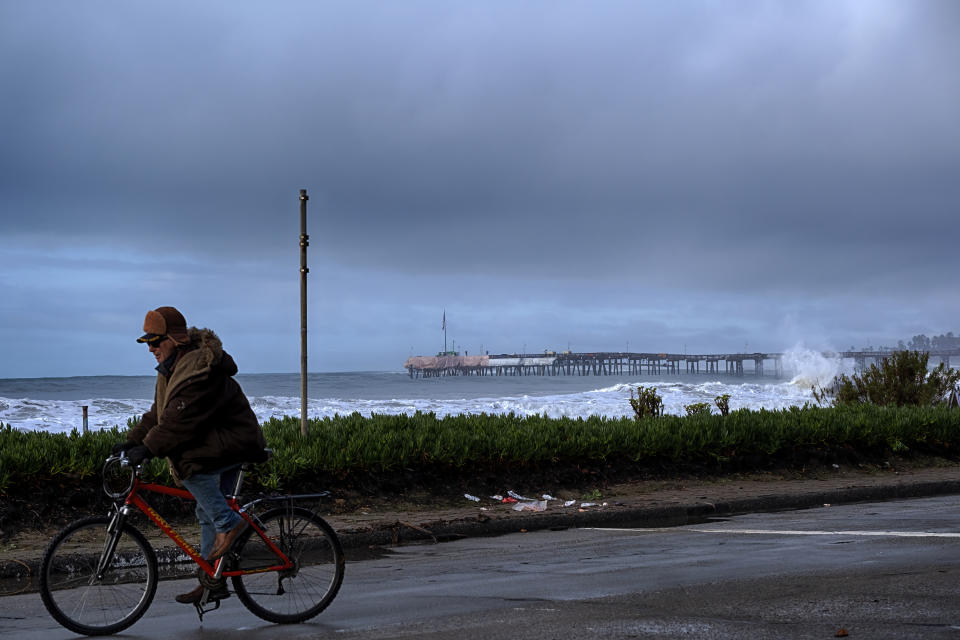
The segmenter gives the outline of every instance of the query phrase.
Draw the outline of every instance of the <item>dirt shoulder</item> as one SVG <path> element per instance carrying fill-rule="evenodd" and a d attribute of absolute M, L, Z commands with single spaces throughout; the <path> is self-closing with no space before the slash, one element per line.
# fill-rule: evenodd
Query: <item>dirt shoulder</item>
<path fill-rule="evenodd" d="M 433 508 L 428 504 L 410 503 L 399 508 L 371 507 L 350 513 L 326 515 L 348 546 L 396 544 L 407 541 L 508 533 L 526 530 L 629 523 L 638 526 L 657 526 L 681 524 L 713 516 L 786 509 L 795 509 L 834 504 L 960 493 L 960 465 L 950 464 L 944 466 L 879 470 L 837 469 L 816 475 L 761 473 L 719 477 L 637 481 L 612 485 L 600 491 L 587 494 L 563 491 L 548 493 L 557 500 L 548 500 L 545 511 L 514 510 L 514 504 L 500 503 L 485 495 L 476 503 L 464 497 L 460 503 L 442 508 Z M 523 495 L 534 499 L 541 495 Z"/>
<path fill-rule="evenodd" d="M 524 497 L 541 499 L 543 492 L 550 495 L 543 511 L 515 510 L 515 504 L 499 502 L 476 491 L 479 503 L 465 498 L 464 493 L 475 493 L 468 487 L 453 487 L 391 498 L 336 497 L 314 506 L 336 529 L 346 549 L 359 550 L 414 541 L 439 541 L 465 536 L 498 534 L 534 529 L 605 525 L 661 526 L 694 522 L 706 517 L 864 501 L 960 493 L 960 464 L 938 460 L 937 466 L 898 466 L 894 468 L 830 468 L 814 475 L 793 472 L 742 474 L 717 477 L 690 477 L 625 482 L 586 492 L 545 487 L 542 492 L 525 492 Z M 0 575 L 21 575 L 28 570 L 34 573 L 45 546 L 62 524 L 32 527 L 17 532 L 0 543 Z M 190 514 L 177 519 L 175 524 L 188 541 L 199 541 L 199 529 Z M 160 549 L 174 545 L 143 518 L 139 527 Z"/>
<path fill-rule="evenodd" d="M 347 548 L 376 543 L 382 545 L 447 536 L 479 535 L 620 520 L 651 524 L 743 512 L 806 507 L 847 502 L 960 493 L 960 464 L 938 460 L 937 466 L 899 466 L 895 468 L 835 468 L 811 474 L 793 472 L 736 474 L 714 477 L 687 477 L 623 482 L 588 491 L 545 487 L 539 492 L 526 491 L 522 496 L 538 500 L 548 493 L 544 511 L 516 510 L 516 503 L 505 503 L 465 486 L 406 493 L 401 497 L 334 497 L 313 506 L 334 526 Z M 59 522 L 50 525 L 25 528 L 6 538 L 0 546 L 0 561 L 36 559 L 63 523 Z M 172 520 L 189 541 L 200 534 L 191 512 Z M 159 544 L 170 542 L 143 518 L 140 529 Z M 478 503 L 463 496 L 465 492 L 480 498 Z"/>

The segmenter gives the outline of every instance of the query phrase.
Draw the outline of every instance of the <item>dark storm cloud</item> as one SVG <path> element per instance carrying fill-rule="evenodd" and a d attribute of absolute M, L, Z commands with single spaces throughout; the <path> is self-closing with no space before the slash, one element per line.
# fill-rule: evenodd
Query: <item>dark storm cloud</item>
<path fill-rule="evenodd" d="M 136 230 L 142 215 L 163 215 L 204 235 L 220 229 L 247 248 L 274 225 L 286 192 L 310 184 L 330 218 L 331 251 L 396 263 L 411 243 L 432 246 L 451 240 L 484 244 L 488 258 L 513 256 L 512 242 L 602 244 L 615 256 L 641 243 L 684 243 L 711 254 L 750 239 L 784 248 L 784 239 L 830 253 L 855 244 L 883 244 L 888 233 L 942 223 L 959 192 L 951 177 L 958 164 L 960 82 L 952 69 L 958 45 L 946 35 L 957 20 L 948 3 L 752 3 L 614 4 L 592 7 L 540 3 L 455 10 L 444 4 L 338 6 L 286 5 L 287 12 L 235 11 L 214 5 L 92 11 L 89 5 L 55 5 L 13 12 L 7 30 L 34 26 L 9 41 L 3 80 L 15 97 L 5 109 L 4 193 L 21 206 L 51 198 L 58 213 L 82 198 L 88 210 L 61 218 L 47 208 L 36 220 L 83 230 L 92 218 L 120 230 Z M 562 261 L 572 270 L 610 267 L 610 259 L 575 259 L 575 252 Z M 465 257 L 464 268 L 475 268 L 483 259 Z"/>
<path fill-rule="evenodd" d="M 534 301 L 539 291 L 572 303 L 603 279 L 613 309 L 618 294 L 639 301 L 658 295 L 730 295 L 748 307 L 750 294 L 805 297 L 811 308 L 853 292 L 877 293 L 907 305 L 939 295 L 953 270 L 954 234 L 943 232 L 956 217 L 960 167 L 960 11 L 953 1 L 853 2 L 526 2 L 492 3 L 404 2 L 284 3 L 272 7 L 233 3 L 5 3 L 0 16 L 0 234 L 23 246 L 121 248 L 130 254 L 165 251 L 187 271 L 256 271 L 251 261 L 276 265 L 295 261 L 297 189 L 310 189 L 312 249 L 331 265 L 329 290 L 336 288 L 332 267 L 405 279 L 401 300 L 421 294 L 415 283 L 442 270 L 462 283 L 465 299 L 507 291 Z M 659 320 L 636 316 L 631 320 L 653 331 Z"/>

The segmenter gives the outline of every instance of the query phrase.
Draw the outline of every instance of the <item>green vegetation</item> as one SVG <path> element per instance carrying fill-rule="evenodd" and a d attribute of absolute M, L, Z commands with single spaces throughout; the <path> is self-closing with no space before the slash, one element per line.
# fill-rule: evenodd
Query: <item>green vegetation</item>
<path fill-rule="evenodd" d="M 895 351 L 878 364 L 873 364 L 860 375 L 847 376 L 842 375 L 826 388 L 813 388 L 813 394 L 817 401 L 823 403 L 832 400 L 834 405 L 866 403 L 878 405 L 915 406 L 930 406 L 943 402 L 948 392 L 954 388 L 960 380 L 960 371 L 948 369 L 943 363 L 932 370 L 928 369 L 929 353 L 916 351 Z"/>
<path fill-rule="evenodd" d="M 634 397 L 632 388 L 629 402 L 635 414 L 635 418 L 639 420 L 649 417 L 656 418 L 661 416 L 663 412 L 663 406 L 662 397 L 656 393 L 656 387 L 646 388 L 642 386 L 637 386 L 637 396 Z"/>
<path fill-rule="evenodd" d="M 730 410 L 729 404 L 730 394 L 722 394 L 715 397 L 714 401 L 719 410 L 721 415 L 724 416 L 728 415 Z"/>
<path fill-rule="evenodd" d="M 582 495 L 581 499 L 584 501 L 598 502 L 603 499 L 602 492 L 598 489 L 594 489 Z"/>
<path fill-rule="evenodd" d="M 670 415 L 648 416 L 640 419 L 592 417 L 584 419 L 507 415 L 464 415 L 441 417 L 428 413 L 364 416 L 358 414 L 311 420 L 307 438 L 299 435 L 299 418 L 271 419 L 263 425 L 269 445 L 276 451 L 273 462 L 259 467 L 253 486 L 297 490 L 300 483 L 323 478 L 334 480 L 369 475 L 424 473 L 431 475 L 500 472 L 522 473 L 525 469 L 570 468 L 612 465 L 637 468 L 693 465 L 714 470 L 760 468 L 770 464 L 801 465 L 818 452 L 850 452 L 881 460 L 886 454 L 913 452 L 951 457 L 960 445 L 960 411 L 942 406 L 878 406 L 867 404 L 845 404 L 834 407 L 808 407 L 774 411 L 732 410 L 727 416 L 698 413 L 683 417 Z M 0 493 L 20 494 L 47 480 L 71 481 L 97 477 L 113 443 L 122 439 L 120 430 L 64 434 L 18 430 L 0 425 Z M 151 461 L 151 474 L 161 482 L 170 482 L 164 460 Z"/>
<path fill-rule="evenodd" d="M 709 403 L 701 402 L 699 403 L 693 403 L 684 406 L 685 410 L 687 416 L 698 415 L 709 415 L 711 411 Z"/>

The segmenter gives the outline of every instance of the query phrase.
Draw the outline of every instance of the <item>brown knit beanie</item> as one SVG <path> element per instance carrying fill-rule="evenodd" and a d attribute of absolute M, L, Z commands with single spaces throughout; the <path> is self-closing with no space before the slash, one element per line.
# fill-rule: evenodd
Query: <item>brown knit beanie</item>
<path fill-rule="evenodd" d="M 145 334 L 137 339 L 137 343 L 150 342 L 158 336 L 167 336 L 179 344 L 187 344 L 189 340 L 185 318 L 176 308 L 169 306 L 163 306 L 146 313 L 143 328 Z"/>

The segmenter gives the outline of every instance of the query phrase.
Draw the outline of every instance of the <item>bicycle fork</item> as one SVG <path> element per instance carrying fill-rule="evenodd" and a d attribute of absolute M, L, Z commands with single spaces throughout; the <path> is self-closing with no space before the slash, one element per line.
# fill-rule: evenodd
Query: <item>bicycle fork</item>
<path fill-rule="evenodd" d="M 129 512 L 129 508 L 126 504 L 121 507 L 116 507 L 113 515 L 106 529 L 107 537 L 95 572 L 91 577 L 89 583 L 91 585 L 102 581 L 107 570 L 111 564 L 122 533 L 123 525 Z"/>

